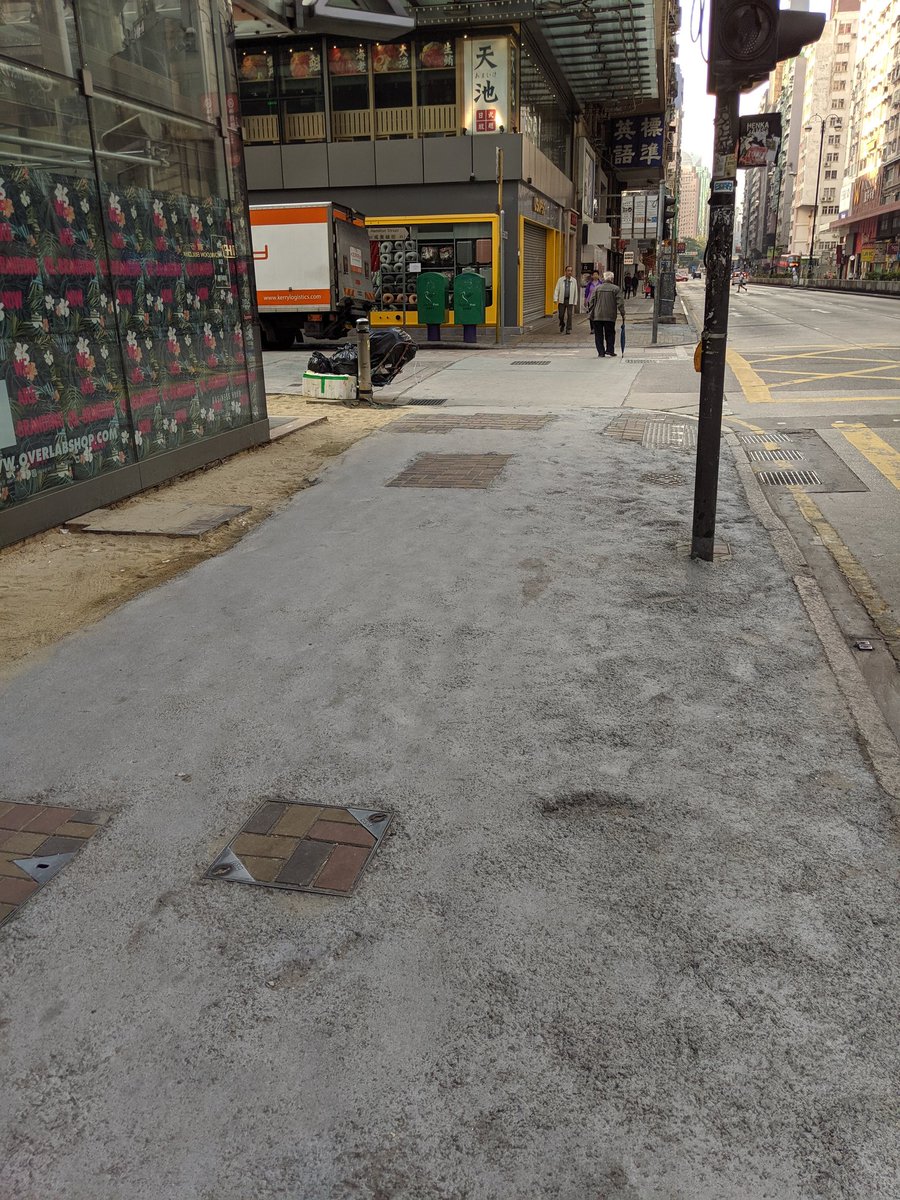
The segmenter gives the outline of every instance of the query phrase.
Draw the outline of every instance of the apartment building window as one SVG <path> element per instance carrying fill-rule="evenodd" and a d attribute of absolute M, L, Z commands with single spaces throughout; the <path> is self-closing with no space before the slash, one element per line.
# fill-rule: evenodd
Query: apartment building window
<path fill-rule="evenodd" d="M 372 110 L 371 64 L 368 45 L 362 43 L 346 41 L 330 43 L 327 51 L 332 113 L 333 136 L 335 140 L 370 140 L 373 131 Z"/>
<path fill-rule="evenodd" d="M 825 188 L 823 191 L 823 200 L 826 202 L 833 202 L 835 198 L 835 188 Z"/>
<path fill-rule="evenodd" d="M 832 99 L 831 108 L 837 110 L 842 110 L 845 106 L 845 102 L 843 98 Z"/>
<path fill-rule="evenodd" d="M 833 163 L 838 161 L 839 155 L 835 152 L 830 152 L 826 154 L 825 163 Z M 830 144 L 835 144 L 830 138 Z"/>
<path fill-rule="evenodd" d="M 307 43 L 293 43 L 279 47 L 278 78 L 282 100 L 283 138 L 285 142 L 326 140 L 324 78 L 320 41 Z"/>
<path fill-rule="evenodd" d="M 834 71 L 836 74 L 845 73 L 848 71 L 848 62 L 844 60 L 839 60 L 834 63 Z"/>
<path fill-rule="evenodd" d="M 825 170 L 825 178 L 831 180 L 836 180 L 837 176 L 837 170 Z"/>
<path fill-rule="evenodd" d="M 835 80 L 833 83 L 833 89 L 836 91 L 846 91 L 846 80 Z"/>

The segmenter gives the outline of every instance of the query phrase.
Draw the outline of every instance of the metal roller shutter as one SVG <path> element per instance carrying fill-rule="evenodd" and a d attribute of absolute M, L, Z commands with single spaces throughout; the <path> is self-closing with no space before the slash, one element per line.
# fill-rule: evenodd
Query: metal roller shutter
<path fill-rule="evenodd" d="M 527 323 L 545 316 L 546 294 L 546 231 L 541 227 L 526 221 L 524 225 L 524 237 L 522 269 L 523 273 L 523 320 Z"/>

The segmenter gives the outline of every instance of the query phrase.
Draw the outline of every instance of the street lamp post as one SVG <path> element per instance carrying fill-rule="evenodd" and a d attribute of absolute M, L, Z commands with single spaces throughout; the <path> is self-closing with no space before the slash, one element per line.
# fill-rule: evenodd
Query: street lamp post
<path fill-rule="evenodd" d="M 820 120 L 820 139 L 817 169 L 815 195 L 811 225 L 810 244 L 808 261 L 807 282 L 808 287 L 812 286 L 813 257 L 816 222 L 818 211 L 820 183 L 825 131 L 825 118 L 816 116 L 815 119 Z M 813 127 L 811 122 L 804 127 L 804 131 L 810 133 Z"/>

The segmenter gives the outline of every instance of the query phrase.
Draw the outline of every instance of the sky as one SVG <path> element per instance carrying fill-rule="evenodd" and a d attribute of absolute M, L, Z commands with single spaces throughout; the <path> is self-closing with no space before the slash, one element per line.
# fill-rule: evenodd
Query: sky
<path fill-rule="evenodd" d="M 679 49 L 678 60 L 684 80 L 682 151 L 696 155 L 710 168 L 712 160 L 713 119 L 716 99 L 706 93 L 707 66 L 704 57 L 707 38 L 710 0 L 703 5 L 704 12 L 702 37 L 703 53 L 701 53 L 701 43 L 692 41 L 691 32 L 696 34 L 702 0 L 682 0 L 682 24 L 679 36 Z M 740 109 L 742 113 L 758 111 L 765 84 L 751 92 L 741 96 Z M 828 12 L 830 7 L 828 0 L 810 0 L 810 11 Z"/>

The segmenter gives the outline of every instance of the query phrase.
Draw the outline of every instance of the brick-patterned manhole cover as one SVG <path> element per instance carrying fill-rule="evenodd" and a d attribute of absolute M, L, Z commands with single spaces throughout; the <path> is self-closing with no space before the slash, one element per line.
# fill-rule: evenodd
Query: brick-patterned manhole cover
<path fill-rule="evenodd" d="M 439 454 L 423 453 L 386 485 L 394 487 L 486 489 L 496 479 L 512 456 L 491 453 L 483 454 Z"/>
<path fill-rule="evenodd" d="M 534 360 L 512 360 L 510 365 L 517 366 L 541 366 L 550 365 L 551 361 L 550 359 L 538 359 Z"/>
<path fill-rule="evenodd" d="M 447 398 L 440 398 L 423 397 L 419 398 L 413 398 L 404 402 L 409 406 L 440 406 L 447 403 Z"/>
<path fill-rule="evenodd" d="M 25 901 L 53 878 L 74 856 L 109 818 L 109 813 L 62 806 L 0 802 L 0 925 L 11 916 Z"/>
<path fill-rule="evenodd" d="M 447 432 L 455 430 L 489 430 L 538 431 L 556 418 L 551 414 L 480 413 L 465 414 L 444 413 L 440 414 L 409 414 L 391 423 L 388 427 L 391 432 L 405 433 L 410 432 Z"/>
<path fill-rule="evenodd" d="M 270 801 L 262 804 L 206 872 L 208 878 L 289 890 L 349 896 L 389 827 L 392 814 L 378 810 Z"/>

